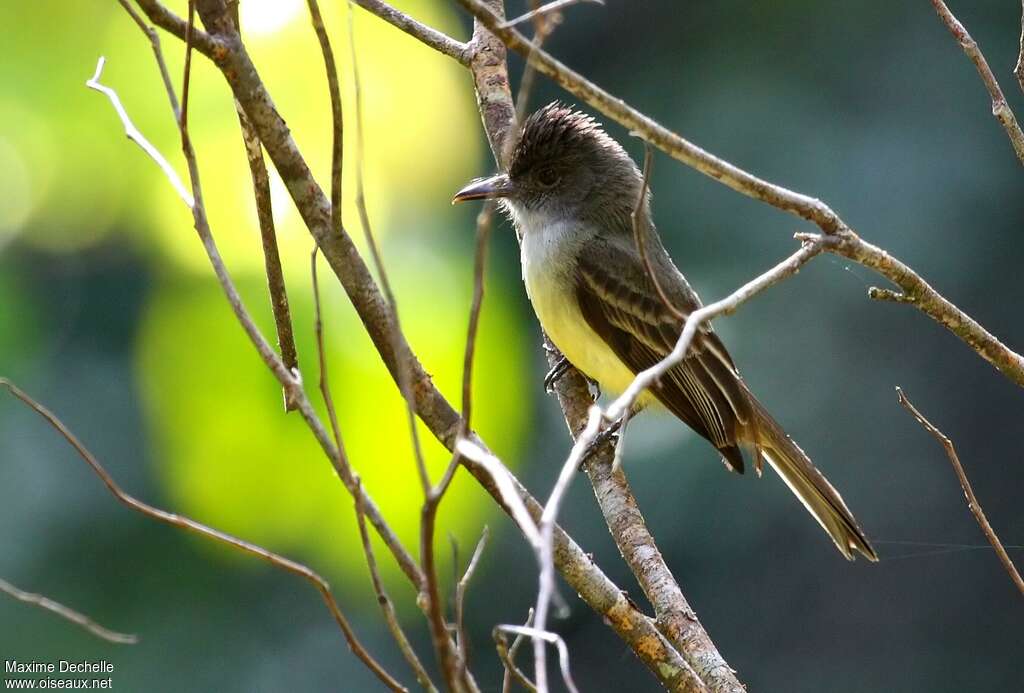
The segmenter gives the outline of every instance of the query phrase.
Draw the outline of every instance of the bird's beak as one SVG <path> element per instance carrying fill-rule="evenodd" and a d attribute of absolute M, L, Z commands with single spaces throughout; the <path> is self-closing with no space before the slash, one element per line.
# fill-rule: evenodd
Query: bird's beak
<path fill-rule="evenodd" d="M 507 174 L 502 173 L 489 177 L 474 180 L 457 192 L 452 200 L 452 204 L 470 200 L 507 197 L 511 190 L 511 185 Z"/>

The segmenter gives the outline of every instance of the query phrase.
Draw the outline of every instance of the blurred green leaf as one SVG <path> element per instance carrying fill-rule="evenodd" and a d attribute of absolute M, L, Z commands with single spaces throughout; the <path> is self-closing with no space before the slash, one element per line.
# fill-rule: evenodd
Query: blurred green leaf
<path fill-rule="evenodd" d="M 175 508 L 195 518 L 280 550 L 293 548 L 331 560 L 340 569 L 362 576 L 366 567 L 353 557 L 355 542 L 352 503 L 299 416 L 283 414 L 281 392 L 237 324 L 218 286 L 209 280 L 176 280 L 159 287 L 147 309 L 139 341 L 139 362 L 149 425 L 156 441 L 160 472 Z M 402 398 L 343 293 L 326 267 L 321 275 L 330 375 L 344 441 L 350 460 L 400 536 L 415 548 L 422 500 Z M 388 264 L 398 297 L 404 330 L 429 371 L 450 400 L 458 405 L 471 275 L 452 258 L 434 254 L 425 246 L 392 253 Z M 525 352 L 519 324 L 497 286 L 490 287 L 477 353 L 475 426 L 511 465 L 518 461 L 531 408 L 524 383 Z M 443 503 L 444 526 L 437 536 L 452 532 L 465 545 L 471 545 L 485 516 L 497 512 L 484 492 L 459 482 Z M 318 366 L 312 332 L 312 310 L 309 286 L 293 282 L 291 293 L 303 376 L 312 400 L 317 401 Z M 262 319 L 265 334 L 273 334 L 262 283 L 253 280 L 245 283 L 246 302 Z M 437 480 L 450 456 L 422 426 L 420 434 L 432 474 Z"/>

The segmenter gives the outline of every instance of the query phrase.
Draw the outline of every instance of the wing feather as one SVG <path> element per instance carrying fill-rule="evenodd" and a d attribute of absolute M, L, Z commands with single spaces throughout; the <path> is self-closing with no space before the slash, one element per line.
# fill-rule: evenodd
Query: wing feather
<path fill-rule="evenodd" d="M 638 372 L 655 364 L 671 352 L 682 331 L 686 316 L 701 306 L 699 299 L 665 255 L 663 260 L 671 268 L 670 281 L 661 284 L 675 308 L 685 316 L 682 320 L 666 308 L 638 258 L 633 254 L 607 243 L 580 254 L 576 275 L 576 297 L 585 320 L 631 370 Z M 737 446 L 737 431 L 752 420 L 749 396 L 725 347 L 707 324 L 703 325 L 693 341 L 685 359 L 666 374 L 651 393 L 679 418 L 717 447 L 733 468 L 743 471 L 742 455 Z"/>

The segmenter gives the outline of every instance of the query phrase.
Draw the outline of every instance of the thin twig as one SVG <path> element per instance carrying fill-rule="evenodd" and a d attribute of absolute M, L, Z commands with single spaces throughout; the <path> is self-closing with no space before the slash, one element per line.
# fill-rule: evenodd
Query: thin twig
<path fill-rule="evenodd" d="M 298 356 L 294 338 L 291 313 L 278 245 L 274 219 L 269 177 L 260 140 L 240 103 L 235 98 L 234 102 L 251 177 L 261 237 L 268 288 L 281 357 L 286 367 L 291 371 L 298 370 Z M 289 398 L 288 389 L 284 388 L 284 402 L 286 411 L 296 410 L 296 403 Z M 238 3 L 233 6 L 235 26 L 238 26 Z"/>
<path fill-rule="evenodd" d="M 680 320 L 684 320 L 686 316 L 673 305 L 665 293 L 657 276 L 653 269 L 646 249 L 645 234 L 641 219 L 648 193 L 650 177 L 653 165 L 653 152 L 649 143 L 644 142 L 645 150 L 641 188 L 635 205 L 630 215 L 635 244 L 637 248 L 648 276 L 663 304 L 670 313 Z"/>
<path fill-rule="evenodd" d="M 474 274 L 473 293 L 468 322 L 466 345 L 464 350 L 462 388 L 462 429 L 460 433 L 461 437 L 467 437 L 471 429 L 472 407 L 472 389 L 473 369 L 480 318 L 484 296 L 487 252 L 493 218 L 494 205 L 489 202 L 484 205 L 477 217 L 476 232 L 476 247 L 474 257 Z"/>
<path fill-rule="evenodd" d="M 400 624 L 392 602 L 385 590 L 379 571 L 369 534 L 366 526 L 365 515 L 359 495 L 355 502 L 357 521 L 365 557 L 378 603 L 382 610 L 386 624 L 404 657 L 416 675 L 417 680 L 424 689 L 431 693 L 436 693 L 437 689 L 420 661 Z"/>
<path fill-rule="evenodd" d="M 188 207 L 194 207 L 194 198 L 187 190 L 177 173 L 168 161 L 163 156 L 142 134 L 135 126 L 126 112 L 120 99 L 115 91 L 99 82 L 105 63 L 105 57 L 101 56 L 98 60 L 94 75 L 86 82 L 86 86 L 107 96 L 120 119 L 125 129 L 126 136 L 140 146 L 143 150 L 161 169 L 175 190 Z"/>
<path fill-rule="evenodd" d="M 413 670 L 420 685 L 430 693 L 436 693 L 437 690 L 412 647 L 399 622 L 392 603 L 385 590 L 366 525 L 366 519 L 361 481 L 357 475 L 354 482 L 360 492 L 355 494 L 354 504 L 358 527 L 366 561 L 378 603 L 381 607 L 385 621 L 403 656 Z M 317 345 L 320 375 L 320 389 L 338 450 L 344 455 L 344 450 L 332 395 L 330 389 L 324 335 L 324 329 L 317 271 L 317 262 L 318 248 L 314 247 L 311 256 L 311 276 L 315 318 L 314 329 Z"/>
<path fill-rule="evenodd" d="M 634 414 L 636 407 L 631 407 L 626 410 L 621 419 L 618 429 L 618 438 L 614 450 L 612 469 L 613 473 L 620 471 L 625 451 L 625 444 L 627 427 L 629 422 Z"/>
<path fill-rule="evenodd" d="M 176 120 L 181 116 L 178 102 L 170 75 L 162 58 L 162 50 L 158 34 L 154 28 L 148 25 L 131 4 L 128 0 L 118 0 L 119 3 L 148 39 L 157 62 L 166 93 Z M 194 45 L 198 33 L 194 29 L 192 37 Z"/>
<path fill-rule="evenodd" d="M 543 541 L 538 528 L 520 495 L 511 474 L 499 459 L 469 439 L 460 439 L 456 446 L 456 451 L 466 459 L 475 462 L 485 468 L 496 485 L 502 502 L 533 548 L 538 551 Z"/>
<path fill-rule="evenodd" d="M 730 314 L 751 298 L 799 271 L 801 267 L 823 250 L 825 236 L 818 236 L 803 242 L 801 248 L 774 267 L 748 282 L 726 297 L 699 309 L 689 315 L 674 348 L 670 354 L 656 364 L 638 374 L 624 393 L 611 403 L 605 412 L 605 418 L 611 422 L 622 416 L 636 401 L 640 394 L 676 365 L 682 361 L 698 329 L 706 322 L 718 316 Z"/>
<path fill-rule="evenodd" d="M 934 437 L 944 448 L 961 486 L 970 509 L 982 531 L 995 551 L 1018 591 L 1024 596 L 1024 580 L 1009 556 L 986 517 L 969 481 L 951 440 L 920 413 L 907 397 L 901 388 L 897 387 L 898 402 L 911 413 L 921 426 Z"/>
<path fill-rule="evenodd" d="M 446 633 L 440 601 L 440 592 L 434 567 L 434 535 L 436 524 L 436 516 L 441 502 L 448 490 L 461 461 L 461 455 L 457 447 L 441 479 L 427 494 L 421 512 L 421 558 L 428 583 L 426 591 L 429 602 L 429 613 L 433 634 L 436 642 L 441 643 L 442 633 Z M 474 268 L 474 286 L 463 361 L 461 435 L 468 436 L 470 430 L 469 423 L 472 412 L 472 376 L 479 320 L 484 294 L 484 283 L 487 247 L 492 221 L 493 209 L 486 204 L 477 217 L 477 239 Z M 466 664 L 461 646 L 457 653 L 441 652 L 455 668 L 453 673 L 458 677 L 464 675 Z"/>
<path fill-rule="evenodd" d="M 0 592 L 5 593 L 19 601 L 33 605 L 52 612 L 64 619 L 80 626 L 96 637 L 115 644 L 136 644 L 139 640 L 138 636 L 110 630 L 98 624 L 94 620 L 83 614 L 43 595 L 24 591 L 0 578 Z M 10 389 L 12 384 L 0 379 L 0 384 L 4 385 Z"/>
<path fill-rule="evenodd" d="M 534 627 L 511 625 L 499 625 L 498 628 L 504 631 L 517 634 L 522 634 L 535 640 L 541 640 L 556 646 L 559 654 L 559 663 L 563 681 L 570 693 L 579 693 L 571 674 L 568 649 L 563 639 L 557 634 Z M 536 689 L 542 693 L 545 689 L 538 680 Z"/>
<path fill-rule="evenodd" d="M 420 603 L 424 606 L 435 651 L 446 684 L 450 691 L 459 691 L 462 675 L 466 672 L 457 649 L 450 639 L 441 598 L 441 592 L 438 582 L 434 545 L 437 510 L 440 500 L 440 494 L 432 487 L 428 492 L 421 508 L 420 519 L 420 559 L 425 581 L 421 589 Z M 454 469 L 457 463 L 458 451 L 454 455 L 448 469 Z"/>
<path fill-rule="evenodd" d="M 998 83 L 978 45 L 963 25 L 952 13 L 943 0 L 930 0 L 940 18 L 974 65 L 991 99 L 992 114 L 1004 128 L 1020 162 L 1024 165 L 1024 135 Z M 1021 39 L 1024 41 L 1024 32 Z"/>
<path fill-rule="evenodd" d="M 473 294 L 469 316 L 463 362 L 461 430 L 460 436 L 468 436 L 471 431 L 473 370 L 481 310 L 483 302 L 487 252 L 493 217 L 493 205 L 486 203 L 477 218 Z M 436 486 L 432 487 L 426 497 L 421 513 L 421 550 L 424 572 L 427 576 L 432 630 L 436 641 L 440 637 L 443 624 L 443 614 L 440 607 L 440 590 L 436 583 L 436 573 L 433 569 L 434 559 L 434 534 L 436 523 L 436 515 L 442 500 L 448 490 L 461 461 L 461 456 L 456 448 L 444 473 Z M 461 680 L 467 677 L 466 645 L 461 634 L 461 607 L 458 588 L 456 594 L 456 625 L 459 636 L 457 653 L 441 652 L 455 667 L 455 676 Z M 410 399 L 410 416 L 414 404 Z"/>
<path fill-rule="evenodd" d="M 503 661 L 504 669 L 501 693 L 510 693 L 511 682 L 512 676 L 529 691 L 536 691 L 536 686 L 515 664 L 515 658 L 519 648 L 525 637 L 522 633 L 516 634 L 511 647 L 508 646 L 503 632 L 496 628 L 492 634 L 495 641 L 499 657 Z M 533 620 L 533 609 L 531 608 L 524 626 L 531 627 Z"/>
<path fill-rule="evenodd" d="M 139 500 L 125 492 L 91 453 L 63 423 L 56 415 L 5 378 L 0 378 L 0 385 L 38 414 L 68 442 L 101 480 L 113 496 L 126 507 L 169 525 L 181 528 L 231 546 L 305 579 L 313 584 L 320 593 L 332 615 L 342 631 L 351 650 L 392 691 L 407 691 L 404 687 L 392 678 L 363 647 L 339 607 L 327 582 L 318 574 L 306 566 L 263 548 L 177 514 L 164 511 Z"/>
<path fill-rule="evenodd" d="M 337 68 L 329 38 L 321 16 L 317 0 L 307 0 L 311 20 L 322 54 L 326 72 L 332 117 L 332 154 L 330 198 L 331 202 L 331 226 L 336 234 L 340 231 L 342 224 L 342 177 L 343 153 L 343 114 Z"/>
<path fill-rule="evenodd" d="M 191 64 L 194 33 L 195 10 L 194 0 L 188 0 L 188 16 L 185 37 L 185 55 L 183 73 L 181 107 L 179 118 L 179 125 L 180 129 L 187 131 L 187 118 L 190 88 Z"/>
<path fill-rule="evenodd" d="M 469 667 L 469 640 L 465 629 L 464 614 L 465 596 L 470 582 L 475 572 L 489 537 L 489 528 L 485 524 L 480 538 L 462 577 L 457 581 L 455 599 L 455 621 L 457 637 L 457 645 L 463 667 Z"/>
<path fill-rule="evenodd" d="M 495 642 L 496 652 L 504 667 L 502 693 L 510 693 L 513 678 L 529 693 L 536 693 L 538 689 L 535 683 L 529 679 L 528 675 L 517 666 L 512 658 L 506 636 L 500 627 L 495 627 L 492 636 Z M 516 636 L 516 643 L 520 642 L 523 637 L 521 633 Z"/>
<path fill-rule="evenodd" d="M 269 177 L 259 139 L 241 106 L 235 101 L 236 108 L 251 176 L 261 237 L 265 269 L 271 306 L 281 357 L 287 370 L 295 372 L 298 368 L 298 356 L 294 338 L 290 305 L 278 247 L 273 212 Z M 291 411 L 297 407 L 285 391 L 285 409 Z"/>
<path fill-rule="evenodd" d="M 461 629 L 461 615 L 460 592 L 456 591 L 456 612 L 457 646 L 454 652 L 450 649 L 435 566 L 434 540 L 437 514 L 440 504 L 451 484 L 462 458 L 456 447 L 442 477 L 427 493 L 421 511 L 421 562 L 427 582 L 425 591 L 428 601 L 428 614 L 432 634 L 446 679 L 449 674 L 457 681 L 467 678 L 466 644 Z M 474 286 L 463 363 L 461 435 L 468 436 L 470 430 L 469 423 L 472 412 L 472 379 L 476 342 L 483 299 L 487 247 L 492 221 L 492 205 L 485 205 L 477 219 L 477 238 L 474 268 Z M 410 399 L 410 416 L 412 404 Z"/>
<path fill-rule="evenodd" d="M 572 449 L 563 466 L 542 513 L 538 528 L 541 536 L 539 583 L 537 601 L 534 613 L 535 631 L 539 633 L 547 633 L 547 615 L 555 589 L 555 577 L 553 535 L 559 507 L 572 479 L 577 471 L 591 439 L 597 435 L 602 421 L 600 408 L 595 405 L 591 408 L 587 427 L 574 444 Z M 534 634 L 535 678 L 538 690 L 544 693 L 548 690 L 546 666 L 546 642 L 551 640 Z"/>
<path fill-rule="evenodd" d="M 318 247 L 314 247 L 311 256 L 311 279 L 314 304 L 314 333 L 317 345 L 319 368 L 319 387 L 326 409 L 337 449 L 344 454 L 339 425 L 332 395 L 330 389 L 325 344 L 317 266 Z M 360 494 L 356 494 L 358 514 L 364 514 Z M 358 478 L 355 478 L 356 485 L 361 488 Z"/>
<path fill-rule="evenodd" d="M 550 13 L 555 12 L 572 5 L 587 2 L 600 5 L 604 5 L 604 0 L 553 0 L 544 5 L 536 8 L 515 18 L 506 21 L 501 24 L 502 28 L 512 27 L 521 23 L 528 21 L 536 21 L 544 18 Z"/>

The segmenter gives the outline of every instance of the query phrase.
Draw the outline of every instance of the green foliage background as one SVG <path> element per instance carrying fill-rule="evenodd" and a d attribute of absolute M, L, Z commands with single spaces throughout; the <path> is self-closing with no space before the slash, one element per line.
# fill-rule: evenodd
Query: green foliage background
<path fill-rule="evenodd" d="M 1018 443 L 1022 393 L 940 328 L 905 307 L 868 303 L 864 290 L 878 279 L 839 260 L 821 257 L 799 275 L 716 325 L 750 384 L 839 487 L 884 556 L 879 566 L 846 565 L 774 477 L 757 482 L 724 474 L 711 448 L 666 418 L 647 414 L 632 424 L 627 465 L 642 507 L 677 577 L 726 657 L 755 691 L 990 691 L 1019 689 L 1020 600 L 968 514 L 942 452 L 895 403 L 896 383 L 955 441 L 992 522 L 1009 546 L 1024 542 Z M 0 76 L 0 370 L 53 408 L 133 494 L 311 564 L 330 579 L 362 638 L 390 669 L 412 681 L 380 621 L 354 531 L 350 501 L 299 419 L 282 414 L 281 393 L 251 350 L 213 279 L 185 208 L 153 164 L 126 140 L 106 98 L 83 87 L 101 53 L 109 58 L 103 81 L 117 90 L 139 128 L 183 171 L 174 129 L 147 43 L 115 2 L 0 4 L 0 23 L 9 28 Z M 606 7 L 574 7 L 550 44 L 553 52 L 678 132 L 755 173 L 830 202 L 862 234 L 912 264 L 937 287 L 1018 351 L 1024 344 L 1018 275 L 1024 260 L 1022 174 L 972 68 L 925 1 L 904 3 L 609 2 Z M 114 687 L 123 690 L 375 690 L 377 683 L 353 659 L 315 594 L 292 577 L 129 513 L 117 505 L 58 437 L 22 408 L 0 398 L 0 576 L 144 638 L 133 648 L 109 646 L 38 610 L 0 597 L 0 659 L 105 659 L 115 664 Z M 491 169 L 466 72 L 357 8 L 355 26 L 366 117 L 367 196 L 408 336 L 444 393 L 457 404 L 471 283 L 473 212 L 447 203 L 463 181 Z M 559 412 L 540 386 L 543 365 L 537 328 L 522 290 L 513 235 L 500 227 L 492 245 L 475 391 L 477 429 L 538 494 L 547 494 L 568 447 Z M 365 483 L 410 547 L 415 547 L 420 498 L 401 401 L 341 289 L 324 265 L 321 274 L 332 381 L 346 446 Z M 653 181 L 655 217 L 674 257 L 707 300 L 722 295 L 792 250 L 791 233 L 808 227 L 658 156 Z M 273 334 L 248 174 L 231 99 L 219 74 L 198 58 L 189 113 L 214 232 L 247 304 L 266 333 Z M 301 0 L 242 0 L 243 27 L 259 68 L 309 162 L 326 186 L 330 163 L 330 117 L 320 55 Z M 455 568 L 443 544 L 451 533 L 464 562 L 484 522 L 495 532 L 469 599 L 474 666 L 491 690 L 499 668 L 488 644 L 494 622 L 522 620 L 536 589 L 531 555 L 482 491 L 461 475 L 443 507 L 440 537 L 446 586 Z M 568 638 L 577 679 L 585 690 L 657 690 L 630 654 L 587 609 L 574 600 L 572 614 L 556 626 Z M 308 236 L 277 177 L 272 188 L 304 377 L 315 384 Z M 1011 77 L 1021 8 L 1008 0 L 952 3 L 981 45 L 1020 116 L 1024 103 Z M 620 585 L 642 600 L 608 537 L 585 481 L 578 480 L 563 513 L 564 523 Z M 344 3 L 321 2 L 344 76 L 348 153 L 353 151 L 352 83 Z M 420 653 L 429 661 L 429 642 L 412 594 L 391 562 L 382 559 L 388 585 Z M 467 36 L 469 23 L 447 2 L 416 0 L 398 7 L 456 36 Z M 346 161 L 345 224 L 359 244 L 351 155 Z M 435 476 L 448 455 L 422 430 Z M 182 46 L 164 38 L 173 73 L 180 76 Z M 534 103 L 566 96 L 541 79 Z M 641 150 L 620 128 L 609 127 L 639 159 Z"/>

